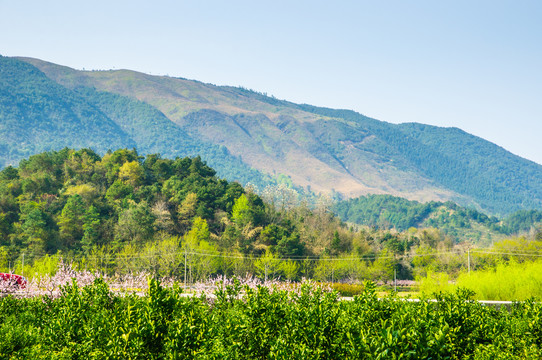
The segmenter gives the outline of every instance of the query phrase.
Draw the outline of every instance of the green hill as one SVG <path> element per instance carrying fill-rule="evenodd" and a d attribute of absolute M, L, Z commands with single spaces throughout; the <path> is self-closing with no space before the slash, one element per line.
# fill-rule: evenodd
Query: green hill
<path fill-rule="evenodd" d="M 0 57 L 0 165 L 5 166 L 17 162 L 23 157 L 43 151 L 61 148 L 66 146 L 81 147 L 91 147 L 101 152 L 105 152 L 108 148 L 127 147 L 133 147 L 137 145 L 118 125 L 76 93 L 67 89 L 46 77 L 42 72 L 29 64 L 10 58 Z"/>
<path fill-rule="evenodd" d="M 132 98 L 106 92 L 100 92 L 93 88 L 81 86 L 74 89 L 68 89 L 52 80 L 32 65 L 14 58 L 0 57 L 0 167 L 18 163 L 21 159 L 43 151 L 58 150 L 65 147 L 78 148 L 91 148 L 103 155 L 108 149 L 125 148 L 137 148 L 143 154 L 160 153 L 170 158 L 199 155 L 218 171 L 221 176 L 244 183 L 251 182 L 263 186 L 274 181 L 269 177 L 243 163 L 238 157 L 232 156 L 225 147 L 194 139 L 185 131 L 152 106 Z"/>
<path fill-rule="evenodd" d="M 492 240 L 499 239 L 503 237 L 528 232 L 533 226 L 539 226 L 542 222 L 542 211 L 522 210 L 509 215 L 501 220 L 495 217 L 487 215 L 474 209 L 462 207 L 452 202 L 432 202 L 422 203 L 388 195 L 370 195 L 339 202 L 334 206 L 334 212 L 344 221 L 372 227 L 379 229 L 395 229 L 399 231 L 405 231 L 411 228 L 436 228 L 449 235 L 461 240 L 470 240 L 480 243 L 488 243 Z"/>
<path fill-rule="evenodd" d="M 33 73 L 20 73 L 3 82 L 5 91 L 22 77 L 29 79 L 36 74 L 56 86 L 60 95 L 79 100 L 100 116 L 101 122 L 115 126 L 119 135 L 113 137 L 124 147 L 138 146 L 142 153 L 159 152 L 167 156 L 199 154 L 223 176 L 263 186 L 278 175 L 298 186 L 317 192 L 327 192 L 350 198 L 371 194 L 388 194 L 422 202 L 435 201 L 452 201 L 497 215 L 509 214 L 522 209 L 542 209 L 542 166 L 514 155 L 492 143 L 453 128 L 440 128 L 418 124 L 392 124 L 376 120 L 348 110 L 338 110 L 295 104 L 241 88 L 213 85 L 185 79 L 148 75 L 127 70 L 111 71 L 80 71 L 34 59 L 3 59 L 2 67 L 27 66 Z M 106 148 L 81 142 L 90 139 L 102 140 L 108 137 L 89 134 L 90 128 L 85 135 L 63 136 L 64 139 L 83 139 L 56 145 L 77 147 L 92 146 L 99 151 Z M 29 93 L 4 101 L 2 111 L 6 118 L 18 118 L 10 106 L 33 92 L 28 86 Z M 15 150 L 20 151 L 19 155 L 0 151 L 4 164 L 15 161 L 32 152 L 26 147 Z M 22 138 L 21 130 L 11 125 L 3 132 L 6 138 Z M 55 118 L 60 129 L 67 134 L 60 123 L 70 128 L 75 120 L 69 117 Z M 44 146 L 37 137 L 35 147 Z M 48 120 L 53 115 L 41 111 Z M 35 121 L 28 125 L 37 128 Z M 56 109 L 57 103 L 47 107 Z"/>

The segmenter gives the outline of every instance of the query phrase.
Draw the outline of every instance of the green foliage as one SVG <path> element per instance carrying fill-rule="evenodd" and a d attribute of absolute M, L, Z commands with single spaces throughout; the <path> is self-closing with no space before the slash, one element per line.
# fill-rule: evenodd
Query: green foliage
<path fill-rule="evenodd" d="M 91 147 L 100 154 L 104 154 L 108 149 L 137 147 L 144 153 L 149 154 L 159 152 L 171 158 L 200 155 L 220 171 L 221 176 L 244 183 L 250 182 L 262 187 L 273 182 L 271 178 L 248 166 L 238 158 L 231 155 L 225 147 L 215 145 L 199 139 L 195 139 L 151 105 L 131 98 L 110 93 L 97 91 L 93 87 L 79 86 L 73 89 L 63 86 L 48 78 L 35 67 L 26 62 L 11 58 L 0 56 L 0 116 L 4 130 L 0 136 L 0 167 L 16 163 L 23 158 L 43 151 L 58 150 L 65 147 L 80 148 Z"/>
<path fill-rule="evenodd" d="M 2 266 L 22 264 L 23 253 L 28 267 L 45 255 L 61 254 L 65 258 L 101 271 L 126 273 L 146 269 L 152 272 L 185 277 L 179 264 L 188 266 L 190 281 L 203 279 L 211 274 L 244 275 L 250 273 L 265 277 L 265 265 L 247 259 L 261 256 L 264 262 L 268 257 L 282 260 L 270 261 L 269 277 L 285 277 L 294 281 L 310 274 L 320 265 L 314 260 L 308 267 L 299 263 L 300 258 L 328 253 L 349 257 L 354 234 L 327 212 L 313 212 L 304 205 L 297 206 L 288 194 L 288 200 L 277 198 L 279 211 L 252 192 L 247 192 L 237 183 L 230 183 L 216 177 L 215 171 L 199 158 L 162 159 L 159 155 L 142 157 L 134 150 L 122 149 L 107 153 L 103 158 L 87 148 L 77 151 L 65 149 L 61 151 L 39 154 L 21 162 L 21 168 L 11 168 L 0 182 L 0 218 L 1 244 L 5 258 Z M 366 269 L 370 262 L 361 262 L 355 266 L 347 259 L 337 270 L 335 280 L 360 279 L 368 274 Z M 190 253 L 185 260 L 180 258 L 185 248 Z"/>
<path fill-rule="evenodd" d="M 542 211 L 536 210 L 519 210 L 503 219 L 503 226 L 509 234 L 516 234 L 529 231 L 533 226 L 538 225 L 542 222 Z"/>
<path fill-rule="evenodd" d="M 451 283 L 449 275 L 446 273 L 436 273 L 429 270 L 425 276 L 416 278 L 416 279 L 420 293 L 424 296 L 429 297 L 436 293 L 443 292 L 447 292 L 451 291 L 454 287 Z"/>
<path fill-rule="evenodd" d="M 330 284 L 330 285 L 332 289 L 342 296 L 347 297 L 354 297 L 354 296 L 362 294 L 364 290 L 364 286 L 361 284 L 336 283 L 334 283 Z"/>
<path fill-rule="evenodd" d="M 460 240 L 473 240 L 477 242 L 486 244 L 496 238 L 501 238 L 505 235 L 517 234 L 521 232 L 525 232 L 542 222 L 542 213 L 536 210 L 516 212 L 501 220 L 473 209 L 462 207 L 452 202 L 435 202 L 421 203 L 389 195 L 369 195 L 363 197 L 342 201 L 336 204 L 334 211 L 345 221 L 382 229 L 395 229 L 399 231 L 404 231 L 410 228 L 437 228 L 446 234 Z"/>
<path fill-rule="evenodd" d="M 479 299 L 494 300 L 526 300 L 531 297 L 542 298 L 542 266 L 542 261 L 523 262 L 519 263 L 513 261 L 506 263 L 498 264 L 495 268 L 473 271 L 470 275 L 466 273 L 460 275 L 456 281 L 457 286 L 468 288 L 474 291 Z"/>
<path fill-rule="evenodd" d="M 0 157 L 5 164 L 14 164 L 24 157 L 44 151 L 54 149 L 60 149 L 67 146 L 80 148 L 91 146 L 103 153 L 108 149 L 125 146 L 132 147 L 136 145 L 124 132 L 120 127 L 76 94 L 46 77 L 43 73 L 33 66 L 24 62 L 11 58 L 0 56 L 0 118 L 2 122 L 3 130 L 0 135 Z"/>
<path fill-rule="evenodd" d="M 81 196 L 77 195 L 74 195 L 69 197 L 61 213 L 58 218 L 58 221 L 60 236 L 63 242 L 63 248 L 70 249 L 78 248 L 80 245 L 80 241 L 83 236 L 84 229 L 83 228 L 83 217 L 85 213 L 85 208 Z"/>
<path fill-rule="evenodd" d="M 149 289 L 145 296 L 119 295 L 110 292 L 103 280 L 97 279 L 93 285 L 79 288 L 75 282 L 66 286 L 58 299 L 41 298 L 19 299 L 4 296 L 0 300 L 0 357 L 38 359 L 62 358 L 185 359 L 314 359 L 358 358 L 371 359 L 536 359 L 541 357 L 542 333 L 542 308 L 539 302 L 528 301 L 514 305 L 510 312 L 499 310 L 470 301 L 472 293 L 464 290 L 438 296 L 436 301 L 407 302 L 394 298 L 377 299 L 374 283 L 367 283 L 364 290 L 351 301 L 339 301 L 336 292 L 327 292 L 308 283 L 302 285 L 298 293 L 263 287 L 243 289 L 235 283 L 217 291 L 215 300 L 210 305 L 205 297 L 184 297 L 178 288 L 164 288 L 156 280 L 150 280 Z"/>
<path fill-rule="evenodd" d="M 170 158 L 199 155 L 222 176 L 245 184 L 249 182 L 262 188 L 271 183 L 286 183 L 294 187 L 296 177 L 279 174 L 273 177 L 264 174 L 275 170 L 271 164 L 280 162 L 289 173 L 308 180 L 314 188 L 328 188 L 344 195 L 353 191 L 351 186 L 341 186 L 342 180 L 354 181 L 358 187 L 363 185 L 412 196 L 432 196 L 453 193 L 462 205 L 475 206 L 496 215 L 505 215 L 525 208 L 542 209 L 541 166 L 516 156 L 493 144 L 455 128 L 443 128 L 413 123 L 396 125 L 369 118 L 353 111 L 329 109 L 283 101 L 244 89 L 217 86 L 181 79 L 149 76 L 128 71 L 82 72 L 33 59 L 18 59 L 1 57 L 0 115 L 7 126 L 0 137 L 0 166 L 8 166 L 31 154 L 67 146 L 78 148 L 92 146 L 101 155 L 109 148 L 138 147 L 143 154 L 159 152 Z M 249 151 L 251 161 L 259 170 L 248 166 L 243 160 Z M 309 165 L 316 162 L 322 165 L 318 171 Z"/>

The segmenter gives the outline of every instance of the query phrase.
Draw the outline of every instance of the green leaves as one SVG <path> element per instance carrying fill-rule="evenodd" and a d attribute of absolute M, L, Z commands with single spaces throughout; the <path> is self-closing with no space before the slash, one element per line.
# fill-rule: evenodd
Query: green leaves
<path fill-rule="evenodd" d="M 59 299 L 38 298 L 28 299 L 0 298 L 0 358 L 58 358 L 87 359 L 110 358 L 137 359 L 327 359 L 348 358 L 383 359 L 540 359 L 542 342 L 542 305 L 532 300 L 517 304 L 509 311 L 499 311 L 469 300 L 472 295 L 467 291 L 440 295 L 437 302 L 409 302 L 393 297 L 378 300 L 374 284 L 365 283 L 365 291 L 351 301 L 339 301 L 336 293 L 326 291 L 309 283 L 304 283 L 296 293 L 266 287 L 242 288 L 238 282 L 218 289 L 214 300 L 203 297 L 185 297 L 177 287 L 165 288 L 155 280 L 150 280 L 148 293 L 144 296 L 112 294 L 103 280 L 97 279 L 93 285 L 79 288 L 75 282 L 65 287 Z"/>

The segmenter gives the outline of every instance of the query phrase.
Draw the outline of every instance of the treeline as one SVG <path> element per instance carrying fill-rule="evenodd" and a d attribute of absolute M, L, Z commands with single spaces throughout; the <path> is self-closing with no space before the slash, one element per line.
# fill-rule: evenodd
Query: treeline
<path fill-rule="evenodd" d="M 401 232 L 413 227 L 419 228 L 428 227 L 438 228 L 448 235 L 461 239 L 467 237 L 473 240 L 479 240 L 489 232 L 499 235 L 511 235 L 529 231 L 534 227 L 539 226 L 542 221 L 542 211 L 536 210 L 521 210 L 514 213 L 501 220 L 493 216 L 489 216 L 475 209 L 462 207 L 452 202 L 435 202 L 421 203 L 389 195 L 370 195 L 339 202 L 335 205 L 334 210 L 343 221 L 384 229 L 396 229 Z"/>
<path fill-rule="evenodd" d="M 158 155 L 139 156 L 136 150 L 123 149 L 108 153 L 102 157 L 88 149 L 76 150 L 64 149 L 60 151 L 41 153 L 21 161 L 19 167 L 8 167 L 0 171 L 0 272 L 16 269 L 25 274 L 54 272 L 59 260 L 74 261 L 77 267 L 113 273 L 127 273 L 144 270 L 160 276 L 171 276 L 191 281 L 204 280 L 211 275 L 277 277 L 299 280 L 303 277 L 327 281 L 357 282 L 366 279 L 390 281 L 396 272 L 398 279 L 413 279 L 433 271 L 457 274 L 467 267 L 466 244 L 455 241 L 453 237 L 436 228 L 409 228 L 405 231 L 364 227 L 349 227 L 331 213 L 331 201 L 322 196 L 312 208 L 293 190 L 284 185 L 267 187 L 260 191 L 218 178 L 215 172 L 198 157 L 165 159 Z M 489 256 L 475 264 L 478 268 L 495 264 Z M 472 213 L 482 219 L 487 219 L 481 213 Z M 532 240 L 540 239 L 537 231 Z"/>
<path fill-rule="evenodd" d="M 148 264 L 150 259 L 171 260 L 169 265 L 161 265 L 166 274 L 180 276 L 182 272 L 179 267 L 189 262 L 191 270 L 201 266 L 197 278 L 216 273 L 244 275 L 248 272 L 298 279 L 302 276 L 318 276 L 323 279 L 391 279 L 395 266 L 402 278 L 414 278 L 414 271 L 409 259 L 402 263 L 392 257 L 412 252 L 421 247 L 434 249 L 454 247 L 453 241 L 437 230 L 419 230 L 402 233 L 349 228 L 330 212 L 330 203 L 323 197 L 313 210 L 292 190 L 284 186 L 267 187 L 257 195 L 250 187 L 246 189 L 237 183 L 219 179 L 213 170 L 198 157 L 165 159 L 157 155 L 141 156 L 134 150 L 123 149 L 108 153 L 102 157 L 88 149 L 77 150 L 66 149 L 36 155 L 21 161 L 19 167 L 6 167 L 0 173 L 0 267 L 5 271 L 21 265 L 26 257 L 26 266 L 52 255 L 75 259 L 87 259 L 86 263 L 103 266 L 111 271 L 129 271 L 144 268 L 157 268 L 158 264 Z M 331 257 L 342 257 L 345 261 L 315 261 Z M 277 259 L 293 259 L 289 262 L 278 264 Z M 301 264 L 300 259 L 308 259 L 306 267 Z M 256 260 L 261 260 L 259 270 Z"/>

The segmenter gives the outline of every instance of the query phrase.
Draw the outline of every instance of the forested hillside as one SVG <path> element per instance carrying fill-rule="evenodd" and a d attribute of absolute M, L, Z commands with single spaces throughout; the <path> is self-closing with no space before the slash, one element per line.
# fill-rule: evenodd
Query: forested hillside
<path fill-rule="evenodd" d="M 161 275 L 204 280 L 210 275 L 257 275 L 263 278 L 282 276 L 293 281 L 304 277 L 327 281 L 390 280 L 395 270 L 401 279 L 412 279 L 431 270 L 456 274 L 466 267 L 466 246 L 490 244 L 503 238 L 498 237 L 462 238 L 446 231 L 450 229 L 461 229 L 460 225 L 446 227 L 446 223 L 466 210 L 456 207 L 447 217 L 433 218 L 439 228 L 410 228 L 406 231 L 348 226 L 333 215 L 325 198 L 320 199 L 317 209 L 312 209 L 292 190 L 284 186 L 269 186 L 259 195 L 237 183 L 222 179 L 198 157 L 166 159 L 158 155 L 141 156 L 134 150 L 122 149 L 106 153 L 103 157 L 88 149 L 75 150 L 66 148 L 59 151 L 44 152 L 22 160 L 18 167 L 8 167 L 0 171 L 0 273 L 15 268 L 26 274 L 53 271 L 60 258 L 70 259 L 85 268 L 91 268 L 108 273 L 122 274 L 145 270 Z M 541 228 L 528 237 L 502 244 L 502 249 L 527 252 L 540 248 Z M 457 217 L 457 221 L 477 219 L 479 224 L 495 221 L 474 210 Z M 510 225 L 537 218 L 541 214 L 534 212 L 519 213 Z M 494 265 L 495 259 L 490 255 L 476 259 L 476 266 Z M 399 199 L 391 199 L 396 209 L 407 209 L 413 206 Z M 189 269 L 189 275 L 182 271 L 181 264 Z M 414 215 L 425 212 L 415 207 Z"/>
<path fill-rule="evenodd" d="M 92 147 L 101 155 L 109 148 L 136 146 L 142 154 L 160 152 L 165 157 L 199 155 L 222 176 L 263 188 L 277 179 L 307 190 L 350 198 L 371 194 L 388 194 L 422 202 L 435 201 L 450 201 L 494 215 L 503 216 L 519 210 L 542 209 L 542 166 L 516 156 L 493 144 L 457 129 L 439 128 L 418 124 L 392 124 L 369 118 L 353 111 L 328 109 L 314 106 L 294 104 L 245 89 L 213 85 L 185 79 L 148 75 L 126 70 L 112 71 L 79 71 L 34 59 L 16 59 L 0 58 L 3 71 L 2 82 L 1 124 L 4 128 L 0 156 L 5 165 L 42 150 L 70 147 Z M 44 93 L 52 94 L 46 107 L 39 105 Z"/>
<path fill-rule="evenodd" d="M 487 215 L 474 209 L 462 207 L 452 202 L 434 202 L 422 203 L 388 195 L 369 195 L 337 203 L 334 208 L 335 213 L 344 221 L 384 229 L 395 229 L 399 231 L 404 231 L 410 228 L 437 228 L 448 235 L 464 240 L 469 239 L 478 242 L 488 242 L 488 239 L 529 232 L 534 227 L 540 227 L 542 222 L 542 211 L 519 211 L 501 219 Z"/>
<path fill-rule="evenodd" d="M 238 158 L 231 155 L 225 147 L 194 139 L 185 131 L 173 123 L 158 110 L 144 102 L 110 93 L 97 91 L 91 87 L 79 87 L 75 90 L 70 90 L 49 79 L 40 71 L 31 65 L 15 59 L 0 56 L 0 168 L 12 164 L 17 164 L 20 159 L 44 151 L 61 149 L 65 147 L 78 148 L 91 148 L 103 155 L 108 149 L 127 148 L 138 148 L 144 154 L 160 152 L 170 158 L 177 156 L 200 156 L 220 172 L 221 176 L 244 183 L 252 183 L 263 187 L 271 183 L 275 183 L 273 179 L 246 165 Z"/>
<path fill-rule="evenodd" d="M 392 262 L 351 262 L 348 257 L 410 252 L 425 244 L 453 247 L 454 242 L 435 230 L 400 234 L 386 232 L 349 229 L 330 213 L 325 202 L 315 210 L 308 209 L 306 203 L 298 201 L 296 193 L 284 186 L 268 187 L 261 197 L 237 184 L 218 178 L 213 170 L 198 157 L 165 159 L 157 155 L 140 156 L 133 150 L 119 150 L 107 153 L 102 157 L 88 149 L 74 150 L 66 148 L 60 151 L 44 152 L 22 160 L 18 167 L 8 167 L 0 172 L 0 268 L 8 270 L 9 264 L 21 264 L 25 255 L 27 265 L 58 253 L 65 257 L 108 260 L 116 271 L 132 270 L 123 258 L 148 259 L 157 255 L 182 257 L 182 250 L 195 254 L 226 254 L 226 259 L 239 259 L 236 264 L 216 263 L 216 258 L 200 259 L 198 276 L 216 272 L 245 274 L 254 271 L 254 259 L 260 257 L 274 261 L 274 272 L 278 271 L 276 259 L 310 259 L 304 270 L 307 276 L 318 269 L 314 259 L 342 256 L 346 258 L 342 275 L 338 268 L 334 270 L 334 277 L 349 276 L 345 271 L 368 271 L 376 278 L 389 276 Z M 302 274 L 299 264 L 290 262 L 287 276 L 292 279 Z M 321 279 L 331 275 L 332 268 L 324 263 L 318 272 Z M 165 271 L 177 273 L 179 260 L 172 260 Z M 404 276 L 412 276 L 410 268 L 404 267 Z"/>
<path fill-rule="evenodd" d="M 361 128 L 373 134 L 380 140 L 361 144 L 366 150 L 379 155 L 388 161 L 393 161 L 399 168 L 414 169 L 419 173 L 445 188 L 474 200 L 470 202 L 460 198 L 449 198 L 464 205 L 476 206 L 494 214 L 508 214 L 523 209 L 542 209 L 542 166 L 521 158 L 496 145 L 456 128 L 441 128 L 422 124 L 410 123 L 396 125 L 378 121 L 352 111 L 321 108 L 301 104 L 302 109 L 325 116 L 341 118 L 349 123 L 354 129 Z M 347 126 L 342 136 L 346 137 L 351 128 Z M 340 138 L 333 143 L 341 144 Z"/>
<path fill-rule="evenodd" d="M 200 246 L 257 255 L 270 249 L 280 256 L 300 256 L 321 253 L 331 240 L 334 231 L 340 230 L 341 224 L 328 213 L 321 213 L 318 218 L 308 208 L 298 209 L 299 214 L 287 216 L 284 212 L 296 204 L 295 194 L 287 188 L 267 188 L 266 195 L 270 202 L 266 204 L 253 192 L 247 192 L 238 182 L 230 182 L 216 177 L 216 173 L 198 157 L 188 158 L 165 159 L 157 155 L 139 156 L 135 150 L 120 150 L 106 153 L 102 158 L 90 149 L 72 150 L 67 148 L 57 152 L 46 152 L 21 160 L 19 167 L 8 167 L 0 172 L 0 245 L 9 258 L 15 259 L 23 253 L 36 257 L 59 252 L 88 255 L 94 250 L 106 246 L 115 252 L 127 245 L 140 247 L 155 240 L 173 237 L 190 236 Z M 335 250 L 350 248 L 351 244 L 336 244 Z"/>
<path fill-rule="evenodd" d="M 120 127 L 103 113 L 84 101 L 81 97 L 46 77 L 43 73 L 31 65 L 11 58 L 0 57 L 0 167 L 15 163 L 24 157 L 47 150 L 58 149 L 64 147 L 91 147 L 100 152 L 105 152 L 108 148 L 131 147 L 137 146 Z"/>

